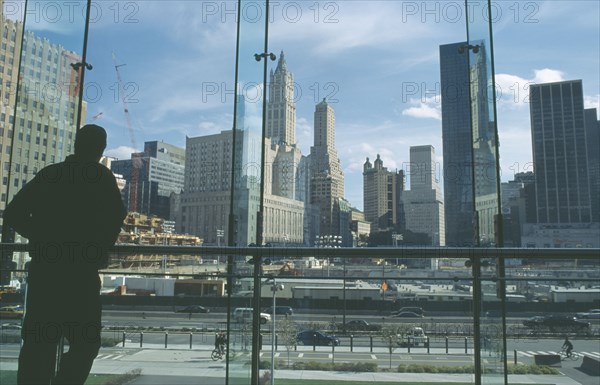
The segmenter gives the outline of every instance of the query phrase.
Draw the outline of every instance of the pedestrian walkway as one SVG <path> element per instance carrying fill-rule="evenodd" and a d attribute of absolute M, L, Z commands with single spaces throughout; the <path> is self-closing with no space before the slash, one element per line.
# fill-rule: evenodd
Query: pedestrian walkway
<path fill-rule="evenodd" d="M 536 355 L 555 355 L 560 354 L 560 352 L 552 351 L 517 351 L 517 354 L 522 356 L 529 357 L 533 357 Z M 590 358 L 600 359 L 600 352 L 583 352 L 575 351 L 575 353 L 576 353 L 583 356 L 587 356 L 592 357 Z"/>
<path fill-rule="evenodd" d="M 226 364 L 224 360 L 218 361 L 212 361 L 206 351 L 184 349 L 186 350 L 163 349 L 119 349 L 109 352 L 102 352 L 94 362 L 92 374 L 123 374 L 140 368 L 142 375 L 134 384 L 193 384 L 194 380 L 211 378 L 211 382 L 202 382 L 208 384 L 221 384 L 224 378 Z M 355 373 L 301 370 L 276 370 L 276 378 L 283 378 L 313 380 L 318 380 L 325 384 L 330 380 L 357 380 L 365 383 L 380 382 L 404 382 L 408 384 L 416 384 L 424 382 L 451 382 L 474 383 L 473 374 L 443 374 L 382 372 L 372 373 Z M 509 383 L 532 384 L 583 385 L 564 375 L 509 375 Z M 250 353 L 243 353 L 230 361 L 230 375 L 239 378 L 248 378 L 250 369 L 249 363 Z M 16 359 L 5 360 L 1 361 L 2 370 L 17 370 L 17 365 Z"/>
<path fill-rule="evenodd" d="M 118 360 L 124 357 L 126 355 L 124 354 L 98 354 L 98 357 L 97 355 L 96 360 Z"/>

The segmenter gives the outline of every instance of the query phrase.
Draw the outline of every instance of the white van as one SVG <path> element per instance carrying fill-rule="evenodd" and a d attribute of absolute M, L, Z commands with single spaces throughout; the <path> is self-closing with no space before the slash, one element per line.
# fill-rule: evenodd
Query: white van
<path fill-rule="evenodd" d="M 401 346 L 426 346 L 428 338 L 425 334 L 424 330 L 420 327 L 413 327 L 404 334 L 398 335 L 398 344 Z"/>
<path fill-rule="evenodd" d="M 234 322 L 247 323 L 251 323 L 253 316 L 253 308 L 236 308 L 233 314 L 233 318 Z M 260 320 L 261 324 L 264 324 L 271 320 L 271 315 L 261 312 L 260 315 Z"/>

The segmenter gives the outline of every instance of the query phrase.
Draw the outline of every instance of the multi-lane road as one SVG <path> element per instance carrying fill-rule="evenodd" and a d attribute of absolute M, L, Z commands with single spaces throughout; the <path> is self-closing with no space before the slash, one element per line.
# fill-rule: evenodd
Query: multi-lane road
<path fill-rule="evenodd" d="M 210 369 L 222 365 L 223 361 L 213 362 L 209 357 L 214 344 L 214 329 L 225 327 L 226 314 L 217 312 L 206 314 L 184 314 L 171 311 L 116 311 L 110 310 L 103 313 L 104 337 L 116 339 L 117 346 L 103 348 L 96 360 L 95 367 L 101 372 L 113 372 L 127 368 L 143 368 L 146 373 L 160 373 L 167 370 L 189 370 L 192 374 L 200 368 Z M 328 346 L 298 346 L 289 350 L 290 363 L 311 361 L 332 362 L 371 362 L 382 368 L 404 364 L 420 364 L 461 366 L 473 364 L 473 341 L 468 332 L 472 326 L 472 317 L 436 316 L 423 319 L 404 319 L 375 316 L 346 316 L 346 321 L 353 319 L 364 319 L 373 324 L 422 324 L 430 337 L 429 349 L 423 346 L 409 348 L 396 346 L 390 355 L 389 350 L 380 335 L 354 332 L 352 339 L 350 333 L 336 332 L 342 344 L 334 348 Z M 559 350 L 562 344 L 562 336 L 540 337 L 524 334 L 509 337 L 507 341 L 507 358 L 508 362 L 533 363 L 535 355 L 553 353 Z M 235 324 L 231 332 L 231 347 L 235 354 L 231 362 L 242 367 L 250 361 L 251 335 L 249 325 Z M 577 352 L 600 360 L 600 343 L 598 337 L 581 336 L 572 338 Z M 332 323 L 340 324 L 344 317 L 321 314 L 300 313 L 292 317 L 298 325 L 313 323 L 328 326 Z M 596 378 L 587 375 L 576 369 L 580 362 L 563 362 L 561 371 L 581 384 L 592 384 Z M 19 348 L 18 344 L 0 344 L 0 360 L 5 368 L 15 366 Z M 262 360 L 270 360 L 271 354 L 270 323 L 262 325 L 263 337 Z M 497 363 L 501 359 L 495 350 L 483 352 L 482 358 L 485 365 Z M 288 361 L 288 351 L 282 344 L 278 344 L 275 354 L 276 361 Z M 448 336 L 448 347 L 446 347 L 446 336 L 439 332 L 443 330 L 453 330 L 451 325 L 463 325 L 460 334 Z M 522 318 L 509 318 L 509 324 L 514 325 L 522 324 Z M 592 328 L 598 329 L 598 321 L 594 319 Z M 123 332 L 125 328 L 125 346 L 123 346 Z"/>

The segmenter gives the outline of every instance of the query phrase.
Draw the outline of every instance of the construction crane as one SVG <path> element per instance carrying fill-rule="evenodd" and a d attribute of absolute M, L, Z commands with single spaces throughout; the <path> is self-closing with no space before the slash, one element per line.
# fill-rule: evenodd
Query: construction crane
<path fill-rule="evenodd" d="M 122 104 L 130 136 L 132 146 L 135 150 L 136 146 L 135 136 L 128 107 L 123 84 L 119 68 L 127 64 L 117 64 L 116 57 L 113 51 L 113 59 L 118 85 L 118 94 Z M 138 187 L 139 169 L 142 165 L 142 161 L 140 157 L 135 154 L 132 154 L 132 160 L 131 179 L 129 183 L 129 211 L 137 211 L 137 193 Z"/>

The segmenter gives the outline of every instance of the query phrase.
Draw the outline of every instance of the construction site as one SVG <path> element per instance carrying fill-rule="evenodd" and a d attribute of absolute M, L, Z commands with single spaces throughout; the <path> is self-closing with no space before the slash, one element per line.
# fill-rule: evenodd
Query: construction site
<path fill-rule="evenodd" d="M 203 242 L 200 237 L 173 233 L 173 223 L 163 219 L 133 212 L 129 212 L 125 220 L 117 241 L 117 245 L 144 245 L 167 246 L 201 246 Z M 207 262 L 199 255 L 177 255 L 177 256 L 161 254 L 150 255 L 144 254 L 135 254 L 131 255 L 113 254 L 107 271 L 114 270 L 128 270 L 142 272 L 164 272 L 168 270 L 174 273 L 194 273 L 194 266 L 198 271 L 198 267 L 206 262 L 210 265 L 215 264 L 213 256 Z"/>

